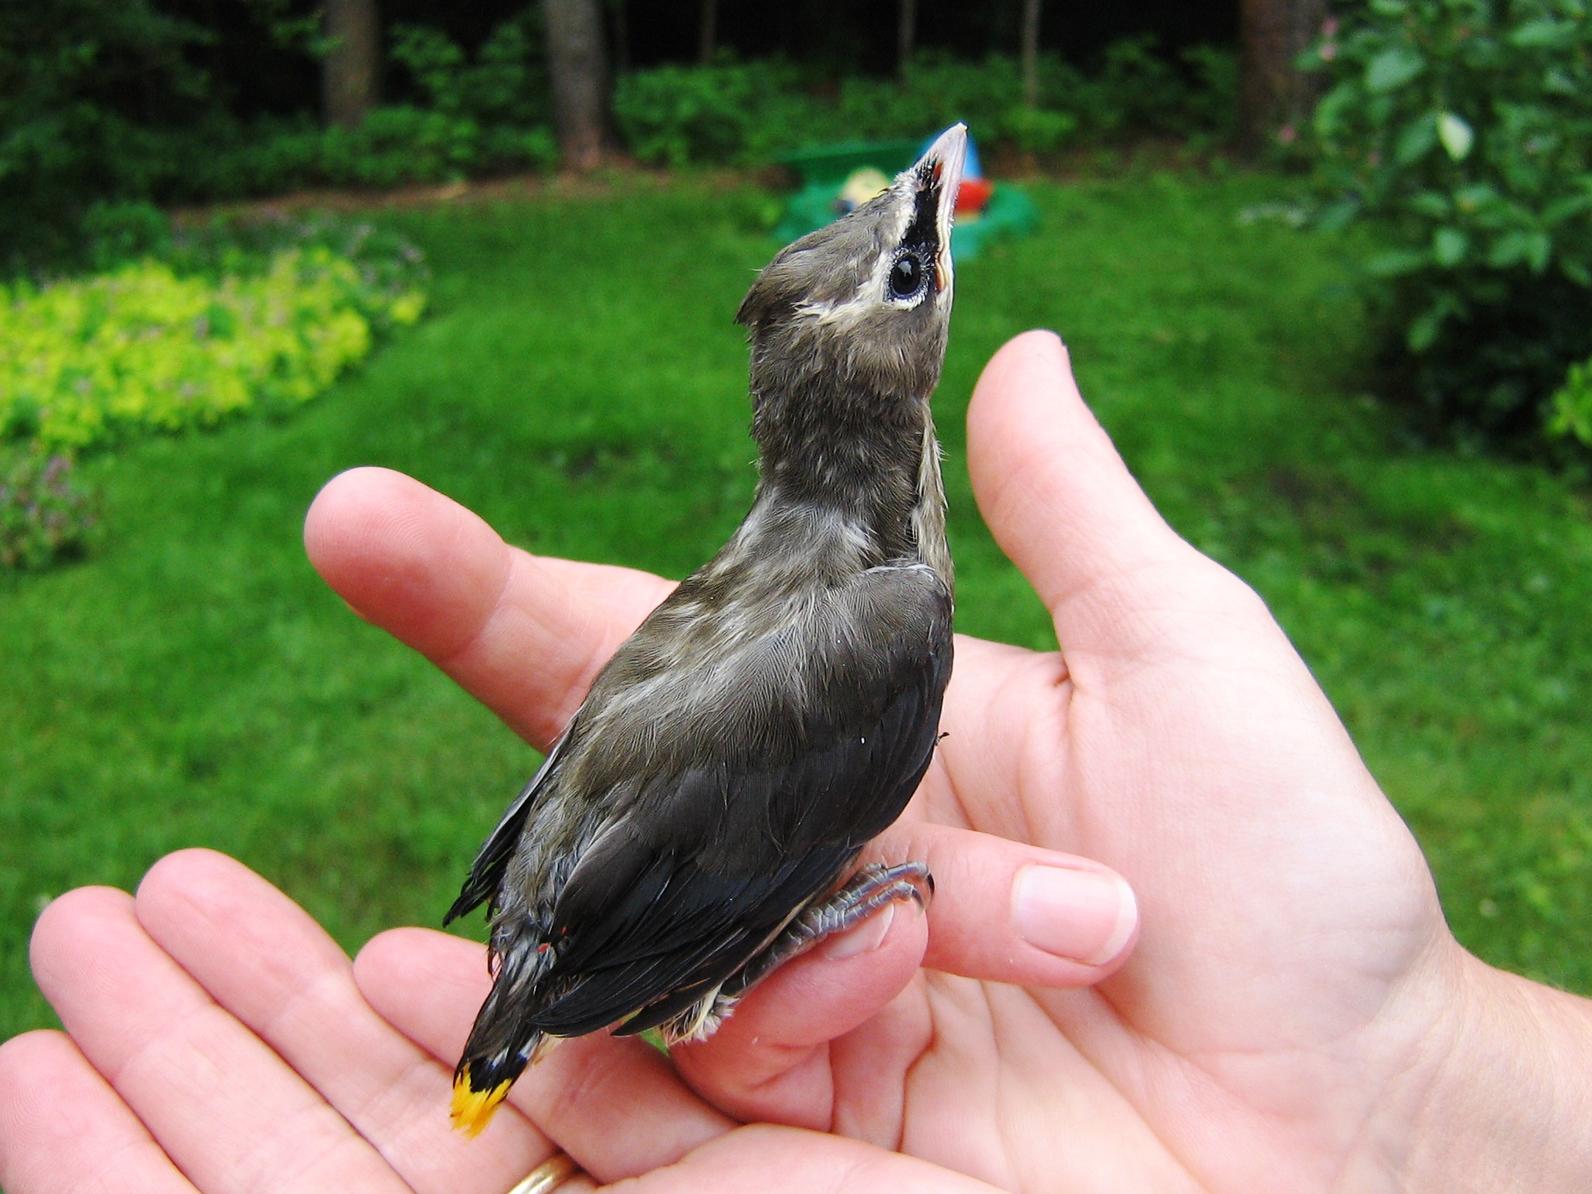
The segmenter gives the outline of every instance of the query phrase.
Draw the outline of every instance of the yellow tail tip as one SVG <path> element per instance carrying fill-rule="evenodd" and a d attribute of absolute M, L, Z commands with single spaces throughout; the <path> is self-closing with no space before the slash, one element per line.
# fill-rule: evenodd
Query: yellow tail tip
<path fill-rule="evenodd" d="M 511 1086 L 511 1081 L 504 1081 L 489 1089 L 477 1091 L 471 1088 L 468 1067 L 465 1067 L 454 1081 L 450 1113 L 453 1127 L 473 1138 L 484 1129 Z"/>

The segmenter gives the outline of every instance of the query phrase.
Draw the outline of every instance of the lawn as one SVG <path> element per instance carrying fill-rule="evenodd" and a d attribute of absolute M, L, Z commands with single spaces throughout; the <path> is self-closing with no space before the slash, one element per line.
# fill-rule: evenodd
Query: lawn
<path fill-rule="evenodd" d="M 0 1036 L 49 1021 L 26 973 L 26 933 L 44 901 L 79 883 L 131 884 L 164 851 L 199 843 L 235 854 L 287 889 L 351 947 L 387 924 L 437 921 L 483 833 L 535 761 L 530 751 L 441 676 L 344 610 L 303 561 L 301 515 L 320 484 L 341 468 L 373 462 L 408 471 L 484 513 L 508 538 L 542 552 L 624 562 L 679 575 L 706 557 L 737 522 L 752 489 L 743 343 L 730 317 L 755 268 L 770 256 L 775 197 L 754 188 L 626 180 L 599 194 L 380 215 L 425 246 L 436 274 L 430 315 L 310 407 L 283 421 L 238 422 L 212 433 L 148 441 L 86 467 L 104 485 L 109 534 L 91 560 L 36 576 L 0 578 L 0 844 Z M 963 471 L 962 413 L 979 366 L 1002 340 L 1026 326 L 1051 325 L 1068 339 L 1086 392 L 1158 504 L 1180 530 L 1257 586 L 1312 664 L 1379 777 L 1428 850 L 1455 931 L 1488 960 L 1592 993 L 1592 734 L 1592 529 L 1587 498 L 1533 467 L 1418 447 L 1363 390 L 1363 322 L 1347 285 L 1346 244 L 1241 216 L 1276 197 L 1281 183 L 1255 175 L 1205 179 L 1147 175 L 1121 181 L 1034 186 L 1043 229 L 959 270 L 957 318 L 938 409 L 947 449 L 961 630 L 1039 646 L 1049 642 L 1045 614 L 980 525 Z"/>

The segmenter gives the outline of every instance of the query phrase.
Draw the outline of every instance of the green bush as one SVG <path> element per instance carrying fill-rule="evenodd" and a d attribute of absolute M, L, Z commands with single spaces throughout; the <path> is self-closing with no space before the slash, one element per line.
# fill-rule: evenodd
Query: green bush
<path fill-rule="evenodd" d="M 22 283 L 0 290 L 0 338 L 9 350 L 0 361 L 0 438 L 28 440 L 50 451 L 72 451 L 112 442 L 135 432 L 205 426 L 249 408 L 284 409 L 311 399 L 370 348 L 374 320 L 407 323 L 419 317 L 424 301 L 418 290 L 394 294 L 380 280 L 320 243 L 276 250 L 259 269 L 213 276 L 177 273 L 170 264 L 152 259 L 124 264 L 102 275 L 34 287 Z"/>
<path fill-rule="evenodd" d="M 73 462 L 68 456 L 0 445 L 0 570 L 31 570 L 85 553 L 98 524 L 97 502 L 72 477 Z"/>
<path fill-rule="evenodd" d="M 1552 395 L 1572 363 L 1592 355 L 1592 28 L 1584 0 L 1372 0 L 1362 16 L 1327 30 L 1304 63 L 1329 72 L 1331 83 L 1313 118 L 1318 179 L 1329 200 L 1320 221 L 1331 227 L 1359 220 L 1376 229 L 1387 249 L 1367 264 L 1389 335 L 1385 358 L 1397 396 L 1414 402 L 1434 429 L 1518 445 L 1540 437 Z"/>
<path fill-rule="evenodd" d="M 1554 394 L 1551 403 L 1549 430 L 1555 436 L 1572 438 L 1584 447 L 1592 448 L 1592 359 L 1571 366 L 1563 384 Z"/>
<path fill-rule="evenodd" d="M 496 26 L 472 60 L 462 48 L 432 27 L 410 24 L 394 25 L 391 35 L 390 58 L 407 71 L 422 93 L 425 108 L 475 121 L 483 127 L 528 127 L 547 124 L 551 117 L 539 5 L 528 5 L 521 12 Z"/>
<path fill-rule="evenodd" d="M 614 96 L 615 119 L 629 148 L 642 161 L 673 166 L 695 163 L 762 164 L 791 151 L 841 141 L 917 137 L 962 119 L 985 147 L 1004 145 L 1029 153 L 1051 153 L 1078 140 L 1101 142 L 1140 134 L 1225 135 L 1236 99 L 1237 64 L 1229 51 L 1197 46 L 1174 61 L 1163 56 L 1149 37 L 1116 42 L 1105 51 L 1098 71 L 1088 75 L 1050 54 L 1040 58 L 1038 104 L 1026 106 L 1017 60 L 998 54 L 975 60 L 928 52 L 914 59 L 902 80 L 850 75 L 834 86 L 783 61 L 741 62 L 726 56 L 707 66 L 670 65 L 631 73 L 619 79 Z"/>
<path fill-rule="evenodd" d="M 618 128 L 632 152 L 640 161 L 677 167 L 691 163 L 744 161 L 754 144 L 767 143 L 771 130 L 786 134 L 808 104 L 788 102 L 798 84 L 795 70 L 779 60 L 745 64 L 726 57 L 708 66 L 668 65 L 628 74 L 617 81 L 613 97 L 613 111 Z"/>

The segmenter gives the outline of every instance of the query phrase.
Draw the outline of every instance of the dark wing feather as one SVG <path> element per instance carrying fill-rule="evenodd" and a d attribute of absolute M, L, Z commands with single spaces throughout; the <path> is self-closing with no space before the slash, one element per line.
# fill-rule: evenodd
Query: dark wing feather
<path fill-rule="evenodd" d="M 572 722 L 546 756 L 541 766 L 512 802 L 479 849 L 459 894 L 442 919 L 445 926 L 495 897 L 501 885 L 505 871 L 521 836 L 527 817 L 558 766 L 566 742 L 570 740 L 574 726 Z"/>
<path fill-rule="evenodd" d="M 551 919 L 555 958 L 547 989 L 560 993 L 532 1018 L 537 1028 L 554 1035 L 579 1035 L 639 1012 L 625 1027 L 632 1032 L 663 1021 L 736 973 L 778 933 L 793 912 L 834 885 L 862 845 L 893 822 L 911 797 L 932 756 L 951 658 L 948 596 L 912 643 L 886 643 L 836 670 L 831 692 L 818 693 L 810 714 L 763 737 L 766 749 L 657 778 L 640 795 L 634 808 L 586 852 L 560 893 Z"/>

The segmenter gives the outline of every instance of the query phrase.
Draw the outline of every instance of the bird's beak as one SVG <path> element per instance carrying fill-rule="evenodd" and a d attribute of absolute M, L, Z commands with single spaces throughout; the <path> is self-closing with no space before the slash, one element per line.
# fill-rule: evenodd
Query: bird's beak
<path fill-rule="evenodd" d="M 952 279 L 951 254 L 951 236 L 956 200 L 963 174 L 967 142 L 966 124 L 958 123 L 941 134 L 923 155 L 913 169 L 923 190 L 931 190 L 935 195 L 936 229 L 939 248 L 934 267 L 935 286 L 938 293 L 944 293 Z"/>

